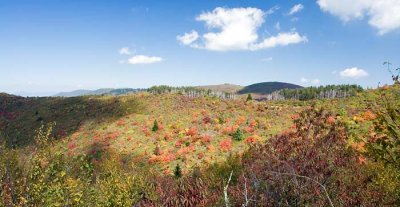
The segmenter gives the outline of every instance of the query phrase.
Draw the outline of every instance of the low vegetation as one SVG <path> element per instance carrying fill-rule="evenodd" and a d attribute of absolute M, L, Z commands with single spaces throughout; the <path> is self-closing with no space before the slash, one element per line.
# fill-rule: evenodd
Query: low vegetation
<path fill-rule="evenodd" d="M 343 99 L 287 100 L 260 102 L 249 100 L 245 97 L 233 100 L 207 96 L 193 98 L 175 93 L 152 94 L 147 92 L 124 96 L 93 96 L 70 98 L 24 98 L 5 95 L 0 95 L 0 141 L 0 206 L 400 206 L 400 161 L 399 157 L 400 113 L 400 86 L 396 84 L 372 90 L 356 91 L 354 95 Z"/>

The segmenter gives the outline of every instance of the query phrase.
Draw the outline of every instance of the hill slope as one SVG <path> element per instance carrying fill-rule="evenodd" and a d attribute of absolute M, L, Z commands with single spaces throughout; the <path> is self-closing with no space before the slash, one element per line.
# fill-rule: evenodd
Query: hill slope
<path fill-rule="evenodd" d="M 304 88 L 301 86 L 297 85 L 288 83 L 280 82 L 261 82 L 263 83 L 258 83 L 247 86 L 237 92 L 240 94 L 252 93 L 259 94 L 263 95 L 273 93 L 271 92 L 277 91 L 283 89 L 289 89 Z"/>
<path fill-rule="evenodd" d="M 224 83 L 226 84 L 214 85 L 196 86 L 196 88 L 202 89 L 209 90 L 217 92 L 235 93 L 244 88 L 243 86 L 232 84 Z"/>

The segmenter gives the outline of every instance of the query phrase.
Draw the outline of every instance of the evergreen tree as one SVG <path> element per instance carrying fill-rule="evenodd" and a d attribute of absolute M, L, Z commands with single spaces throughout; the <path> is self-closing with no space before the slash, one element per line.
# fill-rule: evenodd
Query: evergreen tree
<path fill-rule="evenodd" d="M 249 101 L 253 100 L 252 95 L 249 93 L 247 97 L 246 102 Z"/>
<path fill-rule="evenodd" d="M 175 178 L 181 178 L 182 176 L 182 170 L 179 164 L 177 164 L 175 168 L 174 173 Z"/>
<path fill-rule="evenodd" d="M 159 128 L 157 120 L 155 120 L 153 124 L 152 131 L 155 132 L 159 130 Z"/>

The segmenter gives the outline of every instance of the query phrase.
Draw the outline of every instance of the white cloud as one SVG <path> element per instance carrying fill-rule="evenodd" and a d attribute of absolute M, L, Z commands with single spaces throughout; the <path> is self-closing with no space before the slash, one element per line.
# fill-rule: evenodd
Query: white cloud
<path fill-rule="evenodd" d="M 154 56 L 137 55 L 132 57 L 127 61 L 131 64 L 150 64 L 163 61 L 163 58 Z"/>
<path fill-rule="evenodd" d="M 280 22 L 277 22 L 275 25 L 275 29 L 278 30 L 280 30 L 281 29 L 280 24 Z"/>
<path fill-rule="evenodd" d="M 291 15 L 293 15 L 299 12 L 304 9 L 304 6 L 301 4 L 296 4 L 298 5 L 294 5 L 291 9 L 288 14 Z"/>
<path fill-rule="evenodd" d="M 345 69 L 339 73 L 341 77 L 348 78 L 352 78 L 356 79 L 368 76 L 369 75 L 365 70 L 357 68 L 358 67 L 352 67 L 354 68 L 349 68 Z"/>
<path fill-rule="evenodd" d="M 245 50 L 256 50 L 299 43 L 308 41 L 306 37 L 300 35 L 296 32 L 283 33 L 260 40 L 257 30 L 263 25 L 265 16 L 277 9 L 276 7 L 265 12 L 257 8 L 231 8 L 233 9 L 219 7 L 210 12 L 203 12 L 195 19 L 198 21 L 204 22 L 207 28 L 213 31 L 203 34 L 201 43 L 196 44 L 192 43 L 199 38 L 191 32 L 178 37 L 182 39 L 189 39 L 194 41 L 186 41 L 187 45 L 197 48 L 199 48 L 216 51 Z M 187 37 L 192 36 L 192 38 L 182 38 L 186 36 Z M 178 40 L 182 42 L 179 38 Z"/>
<path fill-rule="evenodd" d="M 255 8 L 239 8 L 227 9 L 218 7 L 211 12 L 203 13 L 197 17 L 197 21 L 204 21 L 207 27 L 210 28 L 220 29 L 220 32 L 210 32 L 203 35 L 204 41 L 204 47 L 211 50 L 220 50 L 218 51 L 233 50 L 248 49 L 250 43 L 254 43 L 258 38 L 257 30 L 264 22 L 264 13 L 262 10 Z"/>
<path fill-rule="evenodd" d="M 267 48 L 271 48 L 279 46 L 285 46 L 291 44 L 295 44 L 308 41 L 307 37 L 299 35 L 297 32 L 290 32 L 286 33 L 280 33 L 276 36 L 274 36 L 264 39 L 261 43 L 253 44 L 250 48 L 250 49 L 255 50 Z"/>
<path fill-rule="evenodd" d="M 320 80 L 318 79 L 315 79 L 311 80 L 311 83 L 315 85 L 319 84 L 320 82 Z"/>
<path fill-rule="evenodd" d="M 177 40 L 183 44 L 184 45 L 189 45 L 191 44 L 199 38 L 199 37 L 198 33 L 194 30 L 193 30 L 189 33 L 185 33 L 185 34 L 180 36 L 180 35 L 177 36 Z"/>
<path fill-rule="evenodd" d="M 270 15 L 274 13 L 276 13 L 274 12 L 280 9 L 280 7 L 279 6 L 275 6 L 271 8 L 265 12 L 266 15 Z"/>
<path fill-rule="evenodd" d="M 301 78 L 301 82 L 304 83 L 308 83 L 309 81 L 309 80 L 305 78 Z"/>
<path fill-rule="evenodd" d="M 273 60 L 273 57 L 269 57 L 261 59 L 262 62 L 268 62 Z"/>
<path fill-rule="evenodd" d="M 318 79 L 308 79 L 303 77 L 303 78 L 300 79 L 301 82 L 307 84 L 316 85 L 320 84 L 321 81 Z"/>
<path fill-rule="evenodd" d="M 318 0 L 317 2 L 322 10 L 338 17 L 345 22 L 356 19 L 362 19 L 366 17 L 368 18 L 368 22 L 372 27 L 376 28 L 381 35 L 395 30 L 400 28 L 400 0 L 353 0 L 350 2 L 347 0 Z"/>
<path fill-rule="evenodd" d="M 127 55 L 131 54 L 130 49 L 128 47 L 124 47 L 119 50 L 119 54 L 123 55 Z"/>

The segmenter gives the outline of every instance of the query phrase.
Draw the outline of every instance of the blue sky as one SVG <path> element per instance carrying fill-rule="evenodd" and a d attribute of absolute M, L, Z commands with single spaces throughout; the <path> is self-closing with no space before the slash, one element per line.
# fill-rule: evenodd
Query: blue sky
<path fill-rule="evenodd" d="M 259 0 L 200 0 L 140 0 L 0 0 L 0 91 L 25 95 L 49 95 L 62 91 L 68 91 L 80 89 L 115 88 L 126 87 L 139 88 L 163 84 L 179 86 L 184 85 L 202 85 L 228 83 L 243 85 L 267 81 L 281 81 L 299 84 L 304 86 L 349 83 L 359 84 L 365 87 L 376 87 L 378 83 L 390 83 L 390 77 L 382 65 L 383 61 L 390 60 L 394 66 L 400 66 L 400 15 L 399 17 L 400 2 L 393 0 L 382 0 L 380 4 L 370 0 L 354 0 L 350 6 L 347 0 L 287 1 Z"/>

